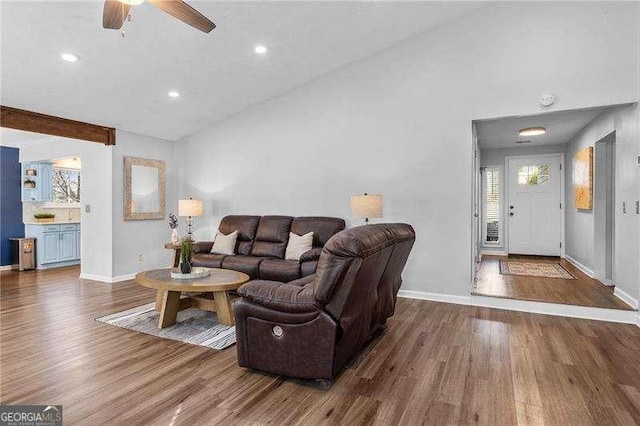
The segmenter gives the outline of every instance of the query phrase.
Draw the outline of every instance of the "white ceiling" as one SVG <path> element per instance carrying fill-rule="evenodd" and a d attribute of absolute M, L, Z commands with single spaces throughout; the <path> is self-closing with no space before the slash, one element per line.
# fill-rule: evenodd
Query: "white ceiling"
<path fill-rule="evenodd" d="M 476 122 L 477 128 L 478 143 L 482 149 L 511 148 L 527 146 L 561 144 L 566 143 L 590 122 L 604 111 L 605 107 L 599 107 L 585 109 L 547 113 L 522 117 L 513 117 L 479 121 Z M 548 130 L 545 135 L 522 137 L 518 135 L 518 130 L 530 127 L 543 127 Z M 531 143 L 521 144 L 516 144 L 516 140 L 529 140 Z"/>
<path fill-rule="evenodd" d="M 291 89 L 330 71 L 360 59 L 482 6 L 483 2 L 378 2 L 368 1 L 316 2 L 212 2 L 194 1 L 189 3 L 217 23 L 217 28 L 207 36 L 146 3 L 132 8 L 133 22 L 125 24 L 126 38 L 122 38 L 118 31 L 101 29 L 102 1 L 78 2 L 2 2 L 1 25 L 1 102 L 5 105 L 113 127 L 172 140 L 191 134 L 218 120 Z M 73 64 L 62 62 L 58 56 L 66 50 L 81 55 L 81 62 Z M 269 48 L 267 55 L 260 57 L 252 50 L 258 42 Z M 168 90 L 178 90 L 184 94 L 180 99 L 169 99 L 166 94 Z"/>
<path fill-rule="evenodd" d="M 15 147 L 19 148 L 28 144 L 42 140 L 47 139 L 51 137 L 50 135 L 46 135 L 39 133 L 28 132 L 9 128 L 0 127 L 0 145 L 4 146 Z"/>

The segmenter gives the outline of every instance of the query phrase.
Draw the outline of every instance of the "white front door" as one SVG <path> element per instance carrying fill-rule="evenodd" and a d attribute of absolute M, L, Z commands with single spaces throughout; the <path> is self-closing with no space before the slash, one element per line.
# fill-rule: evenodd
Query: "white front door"
<path fill-rule="evenodd" d="M 560 156 L 552 155 L 550 156 L 533 156 L 512 158 L 508 158 L 508 200 L 506 212 L 508 223 L 508 253 L 513 254 L 556 256 L 561 256 L 561 221 L 562 217 L 561 194 L 562 173 Z"/>

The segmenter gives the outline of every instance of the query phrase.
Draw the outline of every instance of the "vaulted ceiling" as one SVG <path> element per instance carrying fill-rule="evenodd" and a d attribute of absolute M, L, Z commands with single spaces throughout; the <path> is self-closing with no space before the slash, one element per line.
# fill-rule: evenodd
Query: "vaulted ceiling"
<path fill-rule="evenodd" d="M 122 38 L 119 32 L 102 28 L 102 2 L 93 1 L 75 2 L 2 2 L 1 7 L 1 104 L 117 128 L 171 140 L 186 136 L 234 113 L 271 98 L 351 62 L 356 61 L 482 6 L 479 2 L 375 2 L 369 1 L 321 2 L 214 2 L 194 1 L 189 3 L 215 22 L 218 27 L 207 36 L 145 3 L 132 8 L 132 21 L 125 25 L 126 37 Z M 82 57 L 78 63 L 67 63 L 60 59 L 61 52 L 72 52 Z M 268 50 L 263 56 L 253 52 L 256 44 L 264 44 Z M 183 96 L 173 99 L 166 95 L 169 90 L 178 90 Z"/>

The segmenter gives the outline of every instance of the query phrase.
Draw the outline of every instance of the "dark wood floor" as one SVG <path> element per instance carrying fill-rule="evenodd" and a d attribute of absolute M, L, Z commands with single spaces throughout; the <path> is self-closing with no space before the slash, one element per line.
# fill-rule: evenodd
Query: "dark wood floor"
<path fill-rule="evenodd" d="M 483 260 L 479 266 L 474 294 L 513 299 L 544 302 L 614 309 L 631 310 L 634 309 L 613 294 L 613 288 L 606 286 L 597 280 L 589 277 L 573 265 L 564 259 L 527 256 L 510 256 L 509 259 L 521 262 L 558 262 L 575 276 L 576 280 L 554 279 L 500 274 L 499 261 L 508 259 L 507 257 L 497 256 L 483 256 Z"/>
<path fill-rule="evenodd" d="M 389 321 L 387 331 L 346 368 L 328 392 L 302 382 L 256 373 L 237 367 L 235 348 L 217 351 L 145 335 L 96 322 L 93 318 L 153 301 L 155 293 L 129 282 L 112 285 L 77 279 L 79 269 L 72 267 L 40 272 L 1 272 L 0 344 L 1 403 L 63 404 L 65 424 L 156 424 L 160 425 L 229 424 L 464 424 L 507 425 L 517 424 L 582 425 L 640 424 L 640 328 L 630 325 L 530 314 L 399 298 L 396 315 Z"/>

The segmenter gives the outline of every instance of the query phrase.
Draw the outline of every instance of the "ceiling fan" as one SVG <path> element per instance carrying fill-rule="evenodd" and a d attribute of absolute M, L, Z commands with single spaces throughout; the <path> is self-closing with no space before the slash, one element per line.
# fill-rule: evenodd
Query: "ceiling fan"
<path fill-rule="evenodd" d="M 208 33 L 216 27 L 214 23 L 188 4 L 181 0 L 148 0 L 149 3 L 189 25 L 203 32 Z M 106 29 L 120 29 L 129 15 L 131 6 L 141 4 L 145 0 L 105 0 L 103 12 L 103 27 Z"/>

